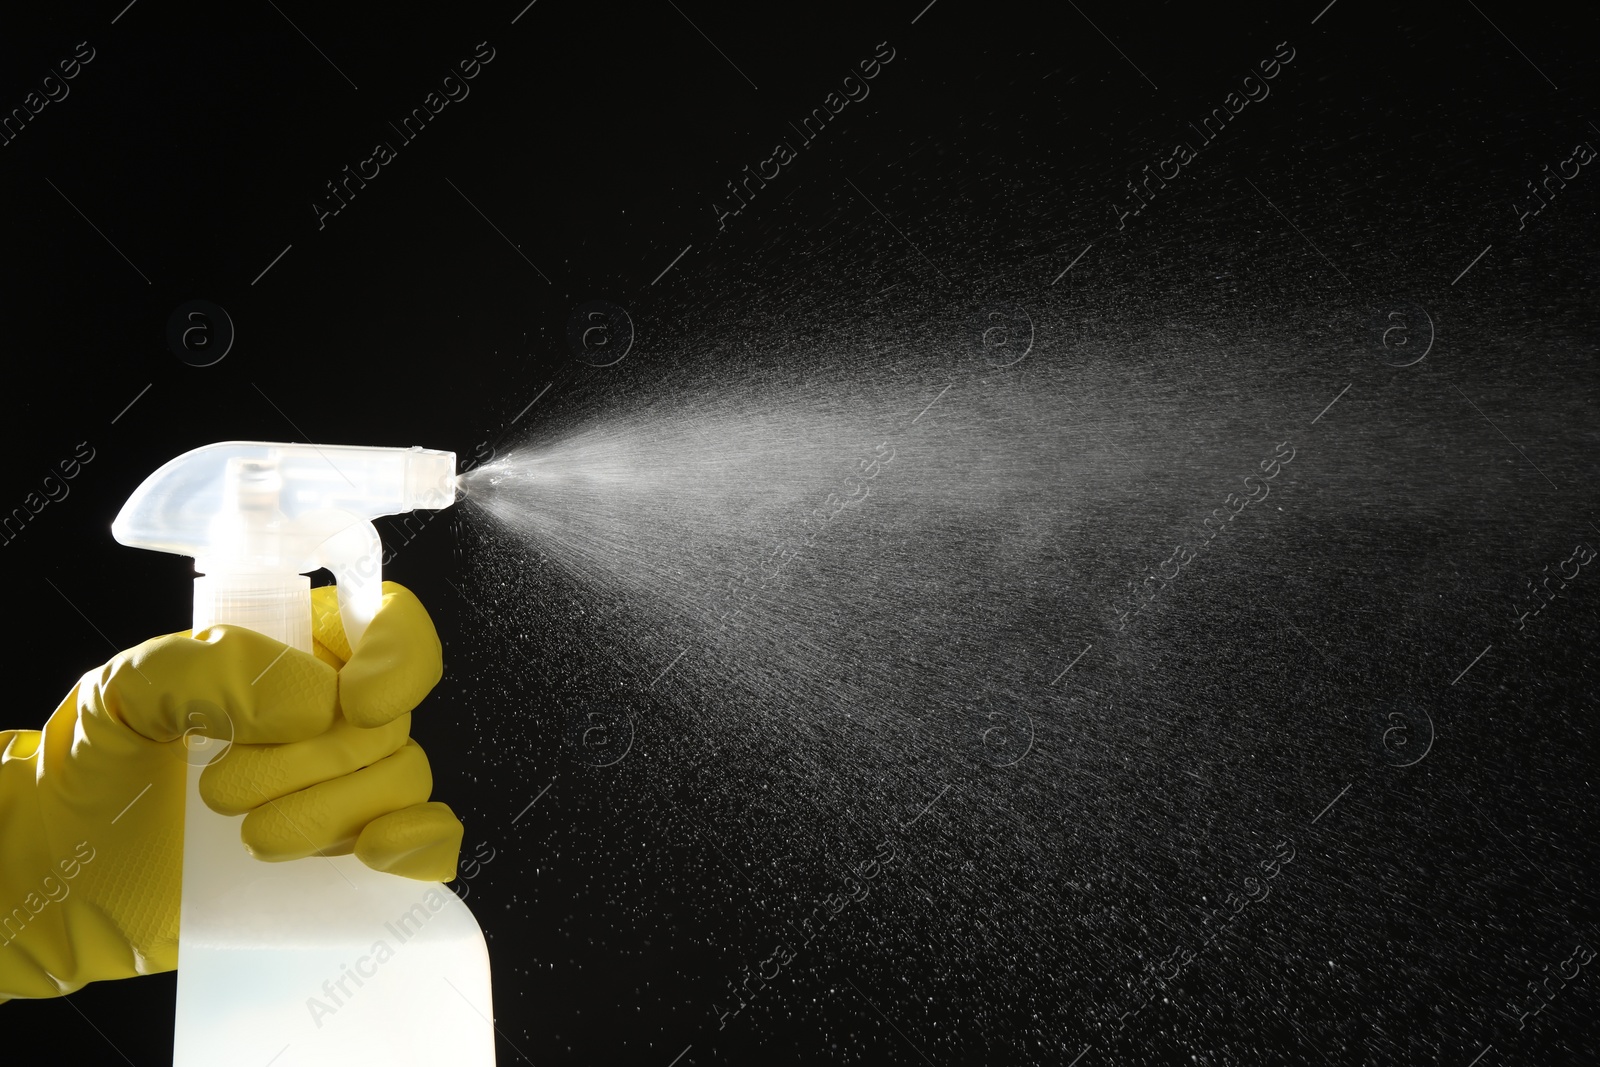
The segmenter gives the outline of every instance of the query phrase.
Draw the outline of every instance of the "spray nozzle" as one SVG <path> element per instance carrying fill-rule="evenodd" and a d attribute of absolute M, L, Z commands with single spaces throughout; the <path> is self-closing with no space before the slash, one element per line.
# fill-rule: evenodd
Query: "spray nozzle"
<path fill-rule="evenodd" d="M 191 556 L 203 578 L 196 580 L 196 630 L 209 620 L 239 622 L 291 644 L 309 648 L 309 610 L 299 611 L 310 582 L 303 575 L 324 566 L 334 574 L 347 636 L 354 647 L 381 600 L 382 545 L 371 519 L 418 510 L 448 508 L 456 499 L 455 453 L 424 449 L 226 441 L 196 449 L 171 460 L 146 479 L 125 504 L 112 526 L 113 537 L 122 544 Z"/>

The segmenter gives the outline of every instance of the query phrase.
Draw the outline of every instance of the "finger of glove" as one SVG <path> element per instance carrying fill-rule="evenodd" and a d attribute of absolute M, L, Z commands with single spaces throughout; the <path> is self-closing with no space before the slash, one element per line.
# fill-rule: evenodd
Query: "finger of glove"
<path fill-rule="evenodd" d="M 340 703 L 346 717 L 357 726 L 375 727 L 413 710 L 443 676 L 442 651 L 435 627 L 420 601 L 409 590 L 393 582 L 383 582 L 382 604 L 339 676 Z"/>
<path fill-rule="evenodd" d="M 355 726 L 340 716 L 329 730 L 312 738 L 288 744 L 234 745 L 203 769 L 198 791 L 209 808 L 225 815 L 242 815 L 266 803 L 371 766 L 398 751 L 408 741 L 411 718 L 407 714 L 373 730 Z"/>
<path fill-rule="evenodd" d="M 318 658 L 341 669 L 350 658 L 351 651 L 338 605 L 337 585 L 317 587 L 311 591 L 313 650 Z"/>
<path fill-rule="evenodd" d="M 361 832 L 355 846 L 355 854 L 367 867 L 423 881 L 448 882 L 455 877 L 465 827 L 447 805 L 441 802 L 428 802 L 389 813 L 368 824 Z"/>
<path fill-rule="evenodd" d="M 269 861 L 291 860 L 317 854 L 340 855 L 351 853 L 363 828 L 380 816 L 426 801 L 432 789 L 431 771 L 425 755 L 415 742 L 409 742 L 396 753 L 368 767 L 267 803 L 246 814 L 240 829 L 245 847 L 257 858 Z"/>
<path fill-rule="evenodd" d="M 327 664 L 254 631 L 238 626 L 221 625 L 206 628 L 191 636 L 180 634 L 153 639 L 115 657 L 101 672 L 90 689 L 108 714 L 151 741 L 168 742 L 195 731 L 214 738 L 246 743 L 288 743 L 321 734 L 333 724 L 338 705 L 338 672 Z"/>

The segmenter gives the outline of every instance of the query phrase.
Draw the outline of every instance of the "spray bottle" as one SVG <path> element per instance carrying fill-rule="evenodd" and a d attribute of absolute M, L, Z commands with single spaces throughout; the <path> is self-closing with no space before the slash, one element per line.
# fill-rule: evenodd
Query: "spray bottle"
<path fill-rule="evenodd" d="M 215 814 L 198 797 L 202 767 L 226 752 L 227 740 L 189 736 L 174 1063 L 178 1067 L 271 1064 L 275 1067 L 348 1067 L 352 1064 L 492 1066 L 494 1049 L 489 961 L 482 932 L 463 901 L 442 886 L 370 870 L 353 856 L 317 857 L 269 865 L 250 856 L 241 844 L 239 818 Z M 227 442 L 192 450 L 168 462 L 141 484 L 117 516 L 111 531 L 121 544 L 191 556 L 195 561 L 193 630 L 220 623 L 242 625 L 309 653 L 312 649 L 309 572 L 325 567 L 334 575 L 343 627 L 354 649 L 381 602 L 381 542 L 372 518 L 448 506 L 455 501 L 455 453 L 421 449 Z"/>

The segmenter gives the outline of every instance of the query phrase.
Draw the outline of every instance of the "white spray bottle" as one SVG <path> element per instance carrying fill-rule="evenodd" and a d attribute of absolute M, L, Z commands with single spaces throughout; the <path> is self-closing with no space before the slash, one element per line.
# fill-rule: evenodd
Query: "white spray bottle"
<path fill-rule="evenodd" d="M 373 871 L 352 856 L 320 857 L 270 864 L 253 859 L 241 845 L 239 818 L 215 814 L 198 797 L 199 773 L 229 742 L 191 736 L 185 824 L 174 1063 L 178 1067 L 349 1067 L 353 1064 L 482 1066 L 495 1063 L 489 960 L 482 932 L 463 901 L 441 885 Z M 342 623 L 354 649 L 381 602 L 381 542 L 372 518 L 448 506 L 455 501 L 455 454 L 424 449 L 229 442 L 196 449 L 169 461 L 140 485 L 112 524 L 113 537 L 123 544 L 195 558 L 193 630 L 220 623 L 246 626 L 307 653 L 312 650 L 309 572 L 325 567 L 335 576 Z"/>

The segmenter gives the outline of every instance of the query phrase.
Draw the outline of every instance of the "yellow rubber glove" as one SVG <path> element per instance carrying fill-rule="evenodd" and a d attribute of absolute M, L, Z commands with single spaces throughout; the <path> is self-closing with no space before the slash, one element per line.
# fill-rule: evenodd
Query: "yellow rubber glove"
<path fill-rule="evenodd" d="M 151 639 L 84 676 L 40 731 L 0 731 L 0 998 L 60 996 L 93 981 L 172 970 L 177 962 L 187 730 L 234 742 L 201 776 L 201 796 L 224 814 L 243 814 L 243 845 L 264 861 L 354 853 L 369 866 L 420 880 L 453 879 L 463 828 L 446 804 L 428 802 L 432 775 L 421 749 L 409 739 L 410 712 L 442 677 L 440 642 L 425 609 L 408 590 L 386 581 L 382 605 L 352 657 L 331 588 L 313 590 L 315 654 L 302 653 L 248 630 L 227 625 Z"/>

